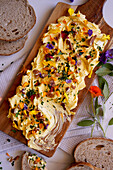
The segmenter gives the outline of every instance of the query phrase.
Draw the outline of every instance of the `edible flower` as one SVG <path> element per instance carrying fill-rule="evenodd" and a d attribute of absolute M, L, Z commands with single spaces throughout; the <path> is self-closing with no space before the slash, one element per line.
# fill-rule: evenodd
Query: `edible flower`
<path fill-rule="evenodd" d="M 12 126 L 17 129 L 19 130 L 19 129 L 14 121 L 13 120 L 13 125 Z"/>
<path fill-rule="evenodd" d="M 24 104 L 25 103 L 21 102 L 20 101 L 19 106 L 22 110 L 24 108 Z"/>
<path fill-rule="evenodd" d="M 38 114 L 38 111 L 34 110 L 33 110 L 29 112 L 29 115 L 34 115 Z"/>
<path fill-rule="evenodd" d="M 46 48 L 51 49 L 55 48 L 54 47 L 52 44 L 48 44 L 47 43 Z"/>
<path fill-rule="evenodd" d="M 36 162 L 40 162 L 40 158 L 38 157 L 36 160 Z"/>
<path fill-rule="evenodd" d="M 88 35 L 90 36 L 94 33 L 93 32 L 90 28 L 88 31 Z"/>
<path fill-rule="evenodd" d="M 66 79 L 66 83 L 71 83 L 73 81 L 70 79 Z"/>
<path fill-rule="evenodd" d="M 93 99 L 95 97 L 103 96 L 101 92 L 101 89 L 99 87 L 95 86 L 91 86 L 89 90 L 89 91 L 92 95 Z"/>
<path fill-rule="evenodd" d="M 91 70 L 89 74 L 88 78 L 91 78 L 93 72 L 93 68 L 91 68 Z"/>
<path fill-rule="evenodd" d="M 104 53 L 102 53 L 99 59 L 99 61 L 103 63 L 103 64 L 107 64 L 106 63 L 109 58 L 112 59 L 113 59 L 113 49 L 110 49 L 108 50 Z"/>
<path fill-rule="evenodd" d="M 105 40 L 107 40 L 105 39 L 110 40 L 110 35 L 103 34 L 103 39 Z"/>
<path fill-rule="evenodd" d="M 48 124 L 44 127 L 44 129 L 48 129 L 46 128 L 50 125 Z"/>
<path fill-rule="evenodd" d="M 21 86 L 24 87 L 25 87 L 29 85 L 29 84 L 30 83 L 26 82 Z"/>
<path fill-rule="evenodd" d="M 68 101 L 68 97 L 66 93 L 64 93 L 64 95 Z"/>
<path fill-rule="evenodd" d="M 24 102 L 24 110 L 27 110 L 28 108 L 26 104 Z"/>
<path fill-rule="evenodd" d="M 74 9 L 70 8 L 68 10 L 69 15 L 72 16 L 74 13 Z"/>
<path fill-rule="evenodd" d="M 31 95 L 30 99 L 31 99 L 32 102 L 34 98 L 35 98 L 36 94 L 32 94 L 34 95 Z"/>
<path fill-rule="evenodd" d="M 61 36 L 63 39 L 64 41 L 67 37 L 68 39 L 68 33 L 69 35 L 68 31 L 64 30 L 65 31 L 61 31 Z"/>

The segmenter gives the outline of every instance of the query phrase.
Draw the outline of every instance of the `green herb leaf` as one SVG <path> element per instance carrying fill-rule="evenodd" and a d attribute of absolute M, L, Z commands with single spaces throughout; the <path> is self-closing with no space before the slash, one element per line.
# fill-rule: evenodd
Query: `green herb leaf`
<path fill-rule="evenodd" d="M 76 124 L 79 126 L 90 126 L 95 122 L 91 120 L 83 120 L 79 122 Z"/>
<path fill-rule="evenodd" d="M 14 129 L 11 130 L 13 131 L 11 132 L 16 133 L 16 130 Z"/>
<path fill-rule="evenodd" d="M 109 125 L 113 125 L 113 118 L 111 118 L 108 124 Z"/>
<path fill-rule="evenodd" d="M 96 72 L 96 74 L 99 76 L 104 76 L 109 74 L 113 72 L 112 71 L 105 67 L 103 67 L 99 68 Z"/>
<path fill-rule="evenodd" d="M 108 83 L 107 82 L 103 77 L 99 76 L 98 75 L 99 86 L 101 89 L 102 91 L 106 82 L 107 86 L 108 86 Z"/>
<path fill-rule="evenodd" d="M 103 94 L 105 98 L 106 101 L 109 96 L 109 88 L 107 83 L 105 83 L 104 86 L 103 90 Z"/>
<path fill-rule="evenodd" d="M 112 76 L 113 76 L 113 72 L 107 75 Z"/>
<path fill-rule="evenodd" d="M 112 71 L 113 69 L 113 65 L 109 63 L 107 63 L 102 66 L 105 67 Z"/>

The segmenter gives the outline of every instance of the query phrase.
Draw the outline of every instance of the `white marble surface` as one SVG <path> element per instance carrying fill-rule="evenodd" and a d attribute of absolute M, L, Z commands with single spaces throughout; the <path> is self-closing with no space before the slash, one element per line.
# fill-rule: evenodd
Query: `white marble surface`
<path fill-rule="evenodd" d="M 4 66 L 0 65 L 0 69 L 6 69 L 1 73 L 0 74 L 0 97 L 3 99 L 7 92 L 14 78 L 22 64 L 25 59 L 27 54 L 30 50 L 38 37 L 46 22 L 52 11 L 56 5 L 59 1 L 60 0 L 29 0 L 29 3 L 34 7 L 37 17 L 37 22 L 35 26 L 31 32 L 29 34 L 29 38 L 27 43 L 23 50 L 9 57 L 4 58 L 5 63 L 5 65 Z M 7 160 L 6 152 L 13 156 L 19 155 L 21 156 L 23 152 L 23 151 L 27 150 L 33 152 L 31 153 L 36 153 L 33 150 L 20 143 L 13 139 L 10 140 L 14 143 L 11 145 L 7 142 L 8 136 L 2 133 L 0 137 L 0 141 L 2 139 L 3 141 L 1 142 L 5 145 L 0 146 L 0 163 L 1 161 L 0 167 L 3 167 L 3 170 L 20 170 L 20 166 L 21 158 L 19 160 L 15 162 L 15 166 L 12 167 L 11 165 Z M 55 154 L 52 158 L 48 158 L 44 157 L 45 158 L 47 162 L 47 166 L 48 170 L 58 170 L 56 169 L 62 170 L 66 169 L 67 166 L 73 161 L 73 157 L 67 153 L 58 148 Z M 112 13 L 113 5 L 113 0 L 107 0 L 104 6 L 103 10 L 103 14 L 106 21 L 109 25 L 113 27 L 113 11 Z M 112 94 L 109 99 L 106 103 L 106 114 L 105 118 L 103 122 L 104 126 L 106 126 L 106 122 L 113 116 L 113 94 Z M 76 0 L 72 3 L 71 4 L 69 0 L 62 0 L 59 2 L 63 2 L 74 5 L 78 5 L 86 2 L 86 0 Z M 112 130 L 113 132 L 113 126 L 110 126 L 107 131 L 107 137 L 113 139 L 113 135 Z M 73 139 L 72 137 L 72 142 L 74 146 L 76 142 L 76 138 L 80 138 L 78 139 L 81 140 L 81 138 L 84 138 L 86 134 L 84 133 L 83 132 L 82 136 L 78 135 L 79 136 Z M 2 64 L 3 59 L 0 55 L 0 64 Z M 7 68 L 6 68 L 12 61 L 16 61 L 12 64 Z M 113 86 L 112 86 L 110 91 L 113 91 Z M 113 83 L 110 84 L 113 85 L 113 84 Z"/>

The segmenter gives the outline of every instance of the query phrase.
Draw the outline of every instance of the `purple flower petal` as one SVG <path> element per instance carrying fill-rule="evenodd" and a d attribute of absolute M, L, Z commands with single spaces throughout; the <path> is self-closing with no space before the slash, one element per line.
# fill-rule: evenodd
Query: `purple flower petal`
<path fill-rule="evenodd" d="M 73 80 L 67 79 L 66 78 L 66 83 L 71 83 L 72 81 Z"/>
<path fill-rule="evenodd" d="M 90 28 L 88 31 L 88 35 L 90 36 L 94 33 L 93 32 Z"/>
<path fill-rule="evenodd" d="M 48 124 L 44 127 L 44 129 L 48 129 L 46 128 L 50 125 Z"/>
<path fill-rule="evenodd" d="M 104 53 L 102 53 L 99 59 L 99 61 L 103 63 L 103 64 L 107 64 L 106 63 L 108 59 L 108 58 L 113 59 L 113 49 L 110 49 L 108 50 Z"/>
<path fill-rule="evenodd" d="M 44 78 L 43 77 L 41 73 L 41 71 L 39 74 L 40 78 Z"/>
<path fill-rule="evenodd" d="M 54 47 L 52 44 L 48 44 L 47 43 L 46 48 L 51 49 L 55 48 Z"/>
<path fill-rule="evenodd" d="M 103 63 L 104 64 L 106 64 L 108 57 L 105 56 L 105 53 L 102 53 L 99 59 L 99 61 Z"/>
<path fill-rule="evenodd" d="M 24 110 L 27 110 L 28 108 L 26 104 L 24 102 Z"/>
<path fill-rule="evenodd" d="M 105 52 L 105 56 L 108 58 L 113 59 L 113 49 L 110 49 Z"/>

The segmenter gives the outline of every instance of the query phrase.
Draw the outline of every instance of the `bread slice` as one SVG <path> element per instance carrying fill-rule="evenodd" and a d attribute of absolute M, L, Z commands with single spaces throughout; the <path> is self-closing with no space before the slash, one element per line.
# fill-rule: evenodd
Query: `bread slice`
<path fill-rule="evenodd" d="M 22 38 L 16 41 L 6 41 L 0 40 L 0 55 L 5 56 L 7 56 L 15 53 L 19 51 L 24 47 L 26 39 L 27 39 L 27 37 L 23 37 L 25 38 Z"/>
<path fill-rule="evenodd" d="M 29 32 L 36 22 L 36 18 L 35 13 L 32 7 L 28 4 L 27 0 L 0 0 L 0 34 L 0 40 L 10 41 L 14 41 L 23 37 Z"/>
<path fill-rule="evenodd" d="M 109 170 L 113 169 L 113 140 L 108 139 L 104 138 L 91 138 L 87 139 L 78 144 L 76 148 L 75 147 L 74 156 L 76 162 L 87 162 L 92 164 L 92 165 L 97 167 L 100 168 L 104 169 Z"/>
<path fill-rule="evenodd" d="M 33 155 L 27 152 L 25 152 L 22 156 L 21 169 L 22 170 L 35 170 L 35 167 L 34 169 L 29 166 L 28 157 L 29 155 Z M 45 166 L 44 168 L 40 168 L 40 170 L 43 170 L 41 169 L 46 170 L 48 169 L 46 168 Z M 37 168 L 38 168 L 38 167 L 37 166 Z"/>
<path fill-rule="evenodd" d="M 70 166 L 67 170 L 100 170 L 100 168 L 97 168 L 90 164 L 91 163 L 81 162 L 77 162 L 79 163 L 75 163 Z"/>

